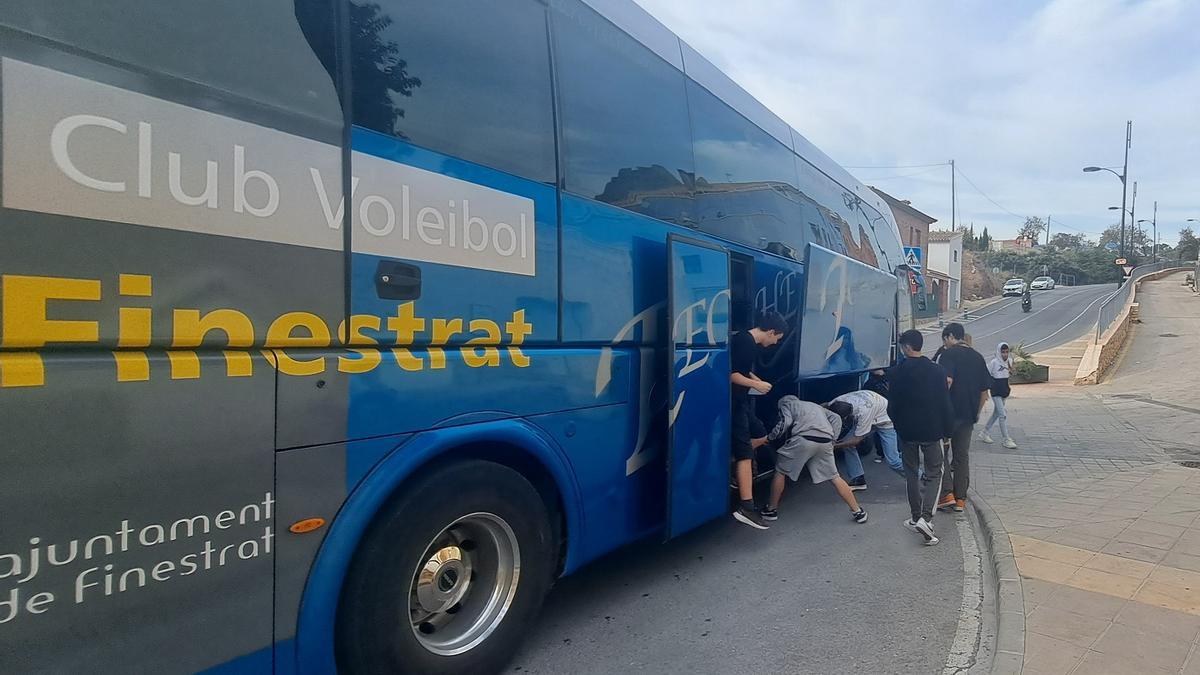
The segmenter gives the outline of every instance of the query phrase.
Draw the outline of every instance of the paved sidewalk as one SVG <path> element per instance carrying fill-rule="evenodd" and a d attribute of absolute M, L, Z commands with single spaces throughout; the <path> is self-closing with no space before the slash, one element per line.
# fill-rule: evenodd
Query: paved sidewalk
<path fill-rule="evenodd" d="M 975 492 L 995 509 L 1008 531 L 1022 581 L 1025 609 L 1024 672 L 1033 675 L 1056 673 L 1200 673 L 1200 472 L 1178 462 L 1200 458 L 1200 404 L 1194 359 L 1185 358 L 1200 338 L 1200 300 L 1176 292 L 1179 280 L 1174 276 L 1144 285 L 1141 326 L 1114 379 L 1099 387 L 1084 389 L 1061 383 L 1015 387 L 1008 409 L 1018 450 L 974 442 L 972 474 Z"/>
<path fill-rule="evenodd" d="M 1073 383 L 1081 361 L 1089 345 L 1094 341 L 1094 335 L 1092 331 L 1088 331 L 1085 335 L 1065 344 L 1048 349 L 1037 351 L 1032 354 L 1035 362 L 1049 367 L 1050 382 L 1066 382 Z"/>

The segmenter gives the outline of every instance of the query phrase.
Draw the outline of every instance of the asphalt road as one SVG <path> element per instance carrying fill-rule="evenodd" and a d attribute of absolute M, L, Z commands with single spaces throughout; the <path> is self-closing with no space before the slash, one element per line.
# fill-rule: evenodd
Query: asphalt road
<path fill-rule="evenodd" d="M 942 544 L 925 548 L 919 536 L 900 526 L 908 512 L 902 479 L 882 465 L 866 461 L 870 489 L 857 493 L 871 517 L 867 524 L 854 524 L 830 485 L 793 484 L 780 507 L 780 519 L 767 531 L 756 531 L 725 517 L 664 545 L 654 540 L 622 550 L 557 583 L 538 623 L 529 629 L 527 641 L 507 672 L 559 674 L 658 673 L 939 673 L 944 667 L 955 635 L 963 599 L 964 560 L 956 520 L 966 516 L 939 515 L 935 523 Z"/>
<path fill-rule="evenodd" d="M 1117 289 L 1115 283 L 1070 287 L 1059 286 L 1052 290 L 1032 292 L 1033 305 L 1030 314 L 1022 313 L 1020 297 L 1010 297 L 981 309 L 965 322 L 960 319 L 961 314 L 945 314 L 946 322 L 956 320 L 964 324 L 965 331 L 972 335 L 974 348 L 986 357 L 991 357 L 997 343 L 1003 341 L 1015 346 L 1022 342 L 1030 352 L 1046 350 L 1071 341 L 1094 329 L 1099 305 Z M 940 328 L 933 327 L 925 329 L 926 335 L 940 336 Z M 931 356 L 940 340 L 933 340 L 931 347 L 924 350 Z"/>

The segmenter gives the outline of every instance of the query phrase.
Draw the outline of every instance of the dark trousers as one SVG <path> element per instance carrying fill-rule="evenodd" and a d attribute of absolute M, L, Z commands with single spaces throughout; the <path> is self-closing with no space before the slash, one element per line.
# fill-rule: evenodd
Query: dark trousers
<path fill-rule="evenodd" d="M 934 510 L 942 482 L 943 466 L 943 451 L 940 442 L 921 442 L 903 441 L 901 451 L 905 472 L 908 500 L 913 521 L 923 517 L 928 521 L 932 520 Z M 925 475 L 921 478 L 920 469 L 923 458 Z"/>
<path fill-rule="evenodd" d="M 952 434 L 949 453 L 950 457 L 946 465 L 946 478 L 943 482 L 944 487 L 943 496 L 953 493 L 956 499 L 965 499 L 969 486 L 969 453 L 975 424 L 971 422 L 959 423 Z"/>

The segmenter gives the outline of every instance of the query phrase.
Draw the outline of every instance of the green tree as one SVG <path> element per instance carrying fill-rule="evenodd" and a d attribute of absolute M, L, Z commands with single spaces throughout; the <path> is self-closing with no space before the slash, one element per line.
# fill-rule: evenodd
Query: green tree
<path fill-rule="evenodd" d="M 1145 231 L 1132 228 L 1127 224 L 1125 230 L 1125 252 L 1127 256 L 1143 254 L 1149 251 L 1151 243 Z M 1100 248 L 1111 242 L 1119 245 L 1121 241 L 1121 228 L 1118 222 L 1107 227 L 1101 235 L 1099 244 Z"/>
<path fill-rule="evenodd" d="M 1020 229 L 1018 233 L 1018 238 L 1028 238 L 1037 244 L 1041 232 L 1045 230 L 1046 226 L 1044 221 L 1038 217 L 1032 216 L 1026 218 L 1025 222 Z"/>
<path fill-rule="evenodd" d="M 1196 260 L 1200 251 L 1200 242 L 1191 227 L 1184 227 L 1179 232 L 1179 241 L 1174 252 L 1178 260 Z"/>
<path fill-rule="evenodd" d="M 989 250 L 992 239 L 986 226 L 984 226 L 978 242 L 979 246 L 978 250 L 985 251 Z"/>
<path fill-rule="evenodd" d="M 1083 248 L 1089 244 L 1089 243 L 1083 234 L 1074 234 L 1063 232 L 1058 232 L 1053 235 L 1048 244 L 1060 250 L 1077 250 Z"/>

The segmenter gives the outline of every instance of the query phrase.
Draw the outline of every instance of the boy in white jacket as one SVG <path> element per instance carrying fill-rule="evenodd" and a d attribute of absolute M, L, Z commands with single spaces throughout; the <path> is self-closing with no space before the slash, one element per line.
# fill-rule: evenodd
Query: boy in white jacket
<path fill-rule="evenodd" d="M 1004 447 L 1014 449 L 1018 447 L 1009 434 L 1005 401 L 1011 391 L 1009 379 L 1013 362 L 1010 355 L 1010 346 L 1004 342 L 1000 342 L 996 348 L 995 356 L 989 361 L 988 366 L 992 381 L 990 391 L 993 404 L 993 413 L 979 437 L 984 443 L 993 443 L 994 439 L 989 434 L 992 427 L 998 422 L 1003 439 Z"/>

